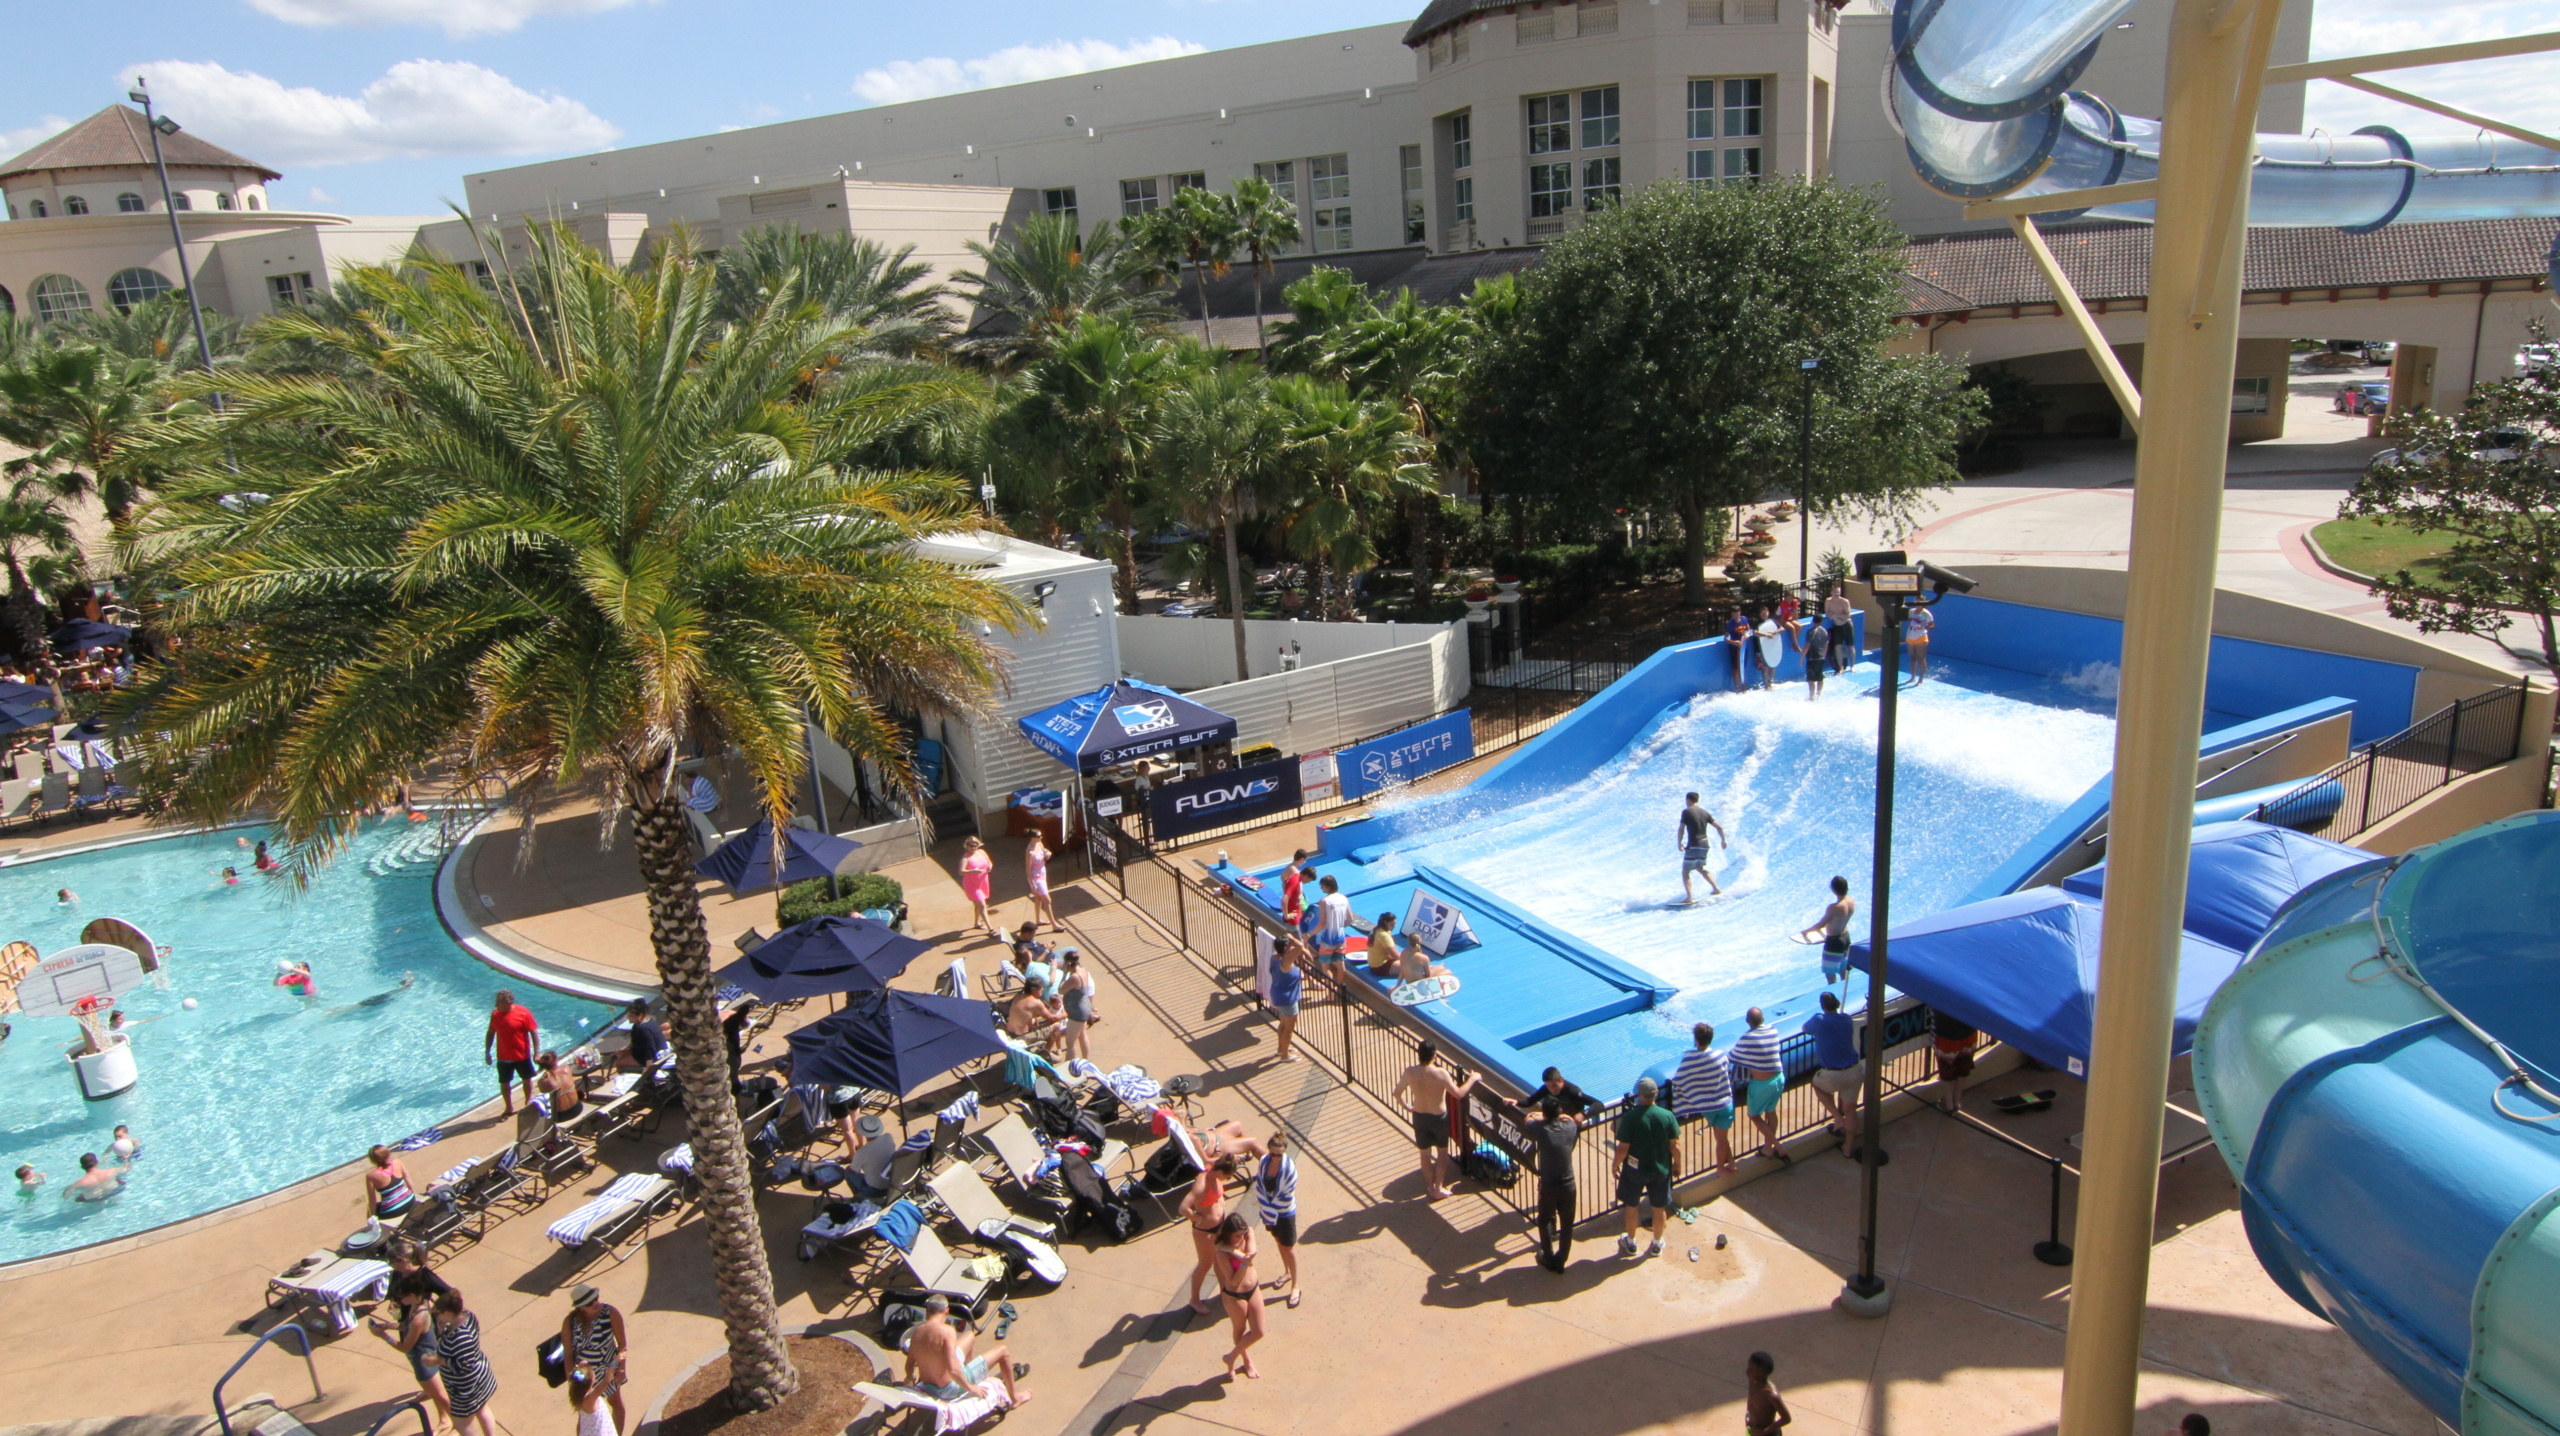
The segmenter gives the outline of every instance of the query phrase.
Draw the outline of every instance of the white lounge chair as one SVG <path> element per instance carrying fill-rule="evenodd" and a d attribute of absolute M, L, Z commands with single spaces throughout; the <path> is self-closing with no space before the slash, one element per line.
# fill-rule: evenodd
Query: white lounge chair
<path fill-rule="evenodd" d="M 61 811 L 70 806 L 71 775 L 65 771 L 44 774 L 35 811 L 39 816 Z"/>
<path fill-rule="evenodd" d="M 945 1401 L 917 1388 L 870 1382 L 855 1383 L 853 1390 L 891 1411 L 918 1409 L 932 1412 L 936 1433 L 956 1433 L 965 1431 L 1006 1408 L 1008 1401 L 1003 1384 L 991 1375 L 983 1383 L 989 1395 Z"/>
<path fill-rule="evenodd" d="M 617 1264 L 645 1241 L 650 1224 L 673 1205 L 676 1183 L 659 1174 L 629 1174 L 616 1179 L 602 1194 L 555 1222 L 545 1233 L 552 1241 L 569 1248 L 601 1247 Z M 617 1250 L 628 1238 L 630 1250 Z"/>
<path fill-rule="evenodd" d="M 942 1293 L 974 1310 L 996 1283 L 996 1278 L 977 1275 L 971 1268 L 974 1258 L 953 1255 L 934 1232 L 922 1209 L 904 1201 L 894 1204 L 874 1229 L 897 1247 L 915 1285 L 928 1291 Z M 909 1208 L 910 1222 L 888 1220 L 901 1207 Z M 910 1240 L 901 1246 L 897 1238 L 910 1223 L 914 1231 Z"/>
<path fill-rule="evenodd" d="M 0 822 L 32 814 L 38 781 L 22 778 L 0 779 Z"/>
<path fill-rule="evenodd" d="M 336 1332 L 349 1332 L 355 1327 L 354 1302 L 379 1300 L 386 1293 L 391 1270 L 384 1261 L 344 1258 L 321 1249 L 305 1258 L 300 1271 L 271 1276 L 266 1289 L 270 1306 L 284 1304 L 321 1311 Z"/>
<path fill-rule="evenodd" d="M 1020 1216 L 1006 1208 L 978 1174 L 966 1165 L 952 1164 L 928 1181 L 928 1188 L 962 1227 L 984 1241 L 1006 1243 L 1021 1252 L 1031 1272 L 1046 1283 L 1062 1283 L 1067 1277 L 1067 1264 L 1053 1245 L 1056 1225 Z"/>

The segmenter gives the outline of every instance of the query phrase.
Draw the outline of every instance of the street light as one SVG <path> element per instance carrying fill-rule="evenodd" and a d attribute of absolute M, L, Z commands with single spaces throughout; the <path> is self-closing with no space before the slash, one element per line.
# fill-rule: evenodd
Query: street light
<path fill-rule="evenodd" d="M 1866 1009 L 1865 1075 L 1861 1126 L 1862 1201 L 1859 1270 L 1845 1283 L 1842 1303 L 1853 1315 L 1882 1316 L 1891 1309 L 1891 1294 L 1876 1269 L 1879 1168 L 1889 1159 L 1881 1146 L 1884 1048 L 1883 1018 L 1887 997 L 1887 956 L 1901 630 L 1911 608 L 1931 606 L 1949 591 L 1964 593 L 1976 587 L 1972 579 L 1924 562 L 1913 564 L 1902 550 L 1858 554 L 1854 569 L 1883 610 L 1876 790 L 1870 903 L 1869 986 Z"/>
<path fill-rule="evenodd" d="M 1799 585 L 1810 589 L 1809 551 L 1811 518 L 1810 511 L 1810 454 L 1813 424 L 1813 383 L 1821 362 L 1813 357 L 1800 361 L 1800 370 L 1804 379 L 1800 436 L 1798 517 L 1800 532 Z"/>
<path fill-rule="evenodd" d="M 181 127 L 172 119 L 155 115 L 146 80 L 138 75 L 127 97 L 143 107 L 151 137 L 153 158 L 181 274 L 181 285 L 187 297 L 202 366 L 209 375 L 214 367 L 199 299 L 192 283 L 192 276 L 162 149 L 162 136 L 177 133 Z M 217 396 L 213 405 L 218 411 L 220 404 Z"/>

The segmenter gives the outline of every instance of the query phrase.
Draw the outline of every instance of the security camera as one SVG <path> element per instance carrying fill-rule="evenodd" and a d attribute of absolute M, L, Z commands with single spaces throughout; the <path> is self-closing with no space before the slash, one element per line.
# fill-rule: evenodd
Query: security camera
<path fill-rule="evenodd" d="M 1953 592 L 1959 594 L 1970 593 L 1977 585 L 1977 580 L 1923 561 L 1918 566 L 1923 578 L 1939 593 Z"/>

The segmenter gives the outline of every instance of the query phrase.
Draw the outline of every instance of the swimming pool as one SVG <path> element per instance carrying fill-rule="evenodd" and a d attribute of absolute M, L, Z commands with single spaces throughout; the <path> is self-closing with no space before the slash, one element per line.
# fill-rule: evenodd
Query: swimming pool
<path fill-rule="evenodd" d="M 53 1179 L 37 1193 L 0 1199 L 0 1264 L 128 1235 L 255 1197 L 360 1158 L 371 1143 L 391 1143 L 456 1115 L 494 1093 L 494 1079 L 480 1058 L 490 994 L 505 985 L 541 1019 L 545 1042 L 576 1039 L 611 1015 L 608 1008 L 508 980 L 470 956 L 443 929 L 433 909 L 434 852 L 412 825 L 386 822 L 370 829 L 300 894 L 251 871 L 248 829 L 156 839 L 0 868 L 0 940 L 26 939 L 47 955 L 77 942 L 82 925 L 100 916 L 122 917 L 171 950 L 168 988 L 145 988 L 121 999 L 142 1077 L 119 1097 L 84 1102 L 61 1055 L 79 1034 L 69 1019 L 12 1016 L 13 1035 L 0 1045 L 0 1174 L 30 1162 Z M 116 1124 L 128 1124 L 145 1149 L 123 1194 L 93 1206 L 60 1199 L 84 1152 L 104 1152 Z M 308 961 L 318 981 L 308 1004 L 272 984 L 278 960 Z M 318 1243 L 361 1225 L 359 1195 L 349 1182 L 343 1227 L 313 1234 Z M 235 887 L 218 876 L 226 865 L 245 874 Z M 56 906 L 63 887 L 79 902 Z"/>

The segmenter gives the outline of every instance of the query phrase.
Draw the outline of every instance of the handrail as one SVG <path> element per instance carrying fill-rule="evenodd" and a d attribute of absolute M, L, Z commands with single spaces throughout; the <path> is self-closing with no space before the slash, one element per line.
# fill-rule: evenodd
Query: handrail
<path fill-rule="evenodd" d="M 298 1322 L 287 1321 L 258 1336 L 251 1346 L 213 1385 L 212 1403 L 223 1436 L 235 1436 L 221 1395 L 227 1383 L 265 1345 L 289 1333 L 296 1339 L 313 1386 L 315 1400 L 326 1396 L 317 1376 L 311 1336 Z"/>
<path fill-rule="evenodd" d="M 2522 720 L 2529 679 L 2453 701 L 2393 735 L 2361 746 L 2344 759 L 2258 807 L 2261 819 L 2350 776 L 2359 768 L 2368 769 L 2363 802 L 2352 828 L 2336 835 L 2342 838 L 2361 833 L 2425 796 L 2463 777 L 2460 744 L 2464 715 L 2499 702 L 2513 702 L 2517 711 L 2506 753 L 2473 772 L 2514 760 L 2523 751 Z M 2409 757 L 2404 751 L 2422 744 L 2442 747 L 2442 774 L 2421 791 L 2379 813 L 2374 812 L 2371 770 L 2380 759 Z"/>
<path fill-rule="evenodd" d="M 416 1412 L 420 1422 L 422 1436 L 435 1436 L 434 1426 L 426 1410 L 426 1398 L 421 1395 L 410 1395 L 397 1402 L 389 1408 L 368 1427 L 365 1436 L 379 1436 L 385 1427 L 404 1410 Z"/>

